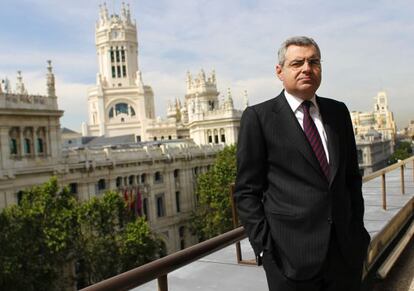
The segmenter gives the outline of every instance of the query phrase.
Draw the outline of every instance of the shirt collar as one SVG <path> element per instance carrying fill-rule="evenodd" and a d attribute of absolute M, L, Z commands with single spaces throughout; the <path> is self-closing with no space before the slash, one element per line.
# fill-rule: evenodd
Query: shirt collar
<path fill-rule="evenodd" d="M 292 95 L 285 90 L 284 89 L 284 94 L 288 103 L 290 106 L 293 112 L 296 112 L 304 100 L 295 96 Z M 319 108 L 317 103 L 316 101 L 316 97 L 315 95 L 308 101 L 311 101 L 315 108 L 317 112 L 319 112 Z"/>

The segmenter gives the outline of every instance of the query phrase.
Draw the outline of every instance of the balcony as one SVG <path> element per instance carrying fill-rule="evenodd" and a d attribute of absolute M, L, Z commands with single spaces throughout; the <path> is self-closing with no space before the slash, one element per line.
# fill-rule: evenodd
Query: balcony
<path fill-rule="evenodd" d="M 238 227 L 226 233 L 178 252 L 136 268 L 83 289 L 87 291 L 108 290 L 129 290 L 139 286 L 136 290 L 143 291 L 157 290 L 157 284 L 159 291 L 176 290 L 183 291 L 198 290 L 202 291 L 225 290 L 267 290 L 265 274 L 261 268 L 254 265 L 253 258 L 253 253 L 245 237 L 243 227 Z M 400 255 L 409 242 L 414 230 L 413 216 L 414 212 L 414 157 L 405 160 L 364 177 L 364 184 L 363 188 L 366 210 L 364 220 L 372 239 L 369 247 L 364 270 L 364 276 L 374 273 L 379 277 L 385 278 Z M 233 214 L 236 222 L 237 216 L 234 210 Z M 399 241 L 394 241 L 397 236 Z"/>

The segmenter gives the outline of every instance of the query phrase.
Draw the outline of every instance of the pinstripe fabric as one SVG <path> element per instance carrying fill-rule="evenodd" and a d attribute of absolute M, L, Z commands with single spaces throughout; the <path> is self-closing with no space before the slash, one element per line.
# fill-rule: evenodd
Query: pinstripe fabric
<path fill-rule="evenodd" d="M 330 168 L 327 159 L 326 154 L 323 147 L 322 141 L 315 124 L 309 113 L 309 109 L 313 102 L 308 101 L 304 101 L 301 105 L 304 113 L 303 124 L 303 128 L 306 136 L 313 150 L 326 177 L 329 182 L 330 174 Z"/>

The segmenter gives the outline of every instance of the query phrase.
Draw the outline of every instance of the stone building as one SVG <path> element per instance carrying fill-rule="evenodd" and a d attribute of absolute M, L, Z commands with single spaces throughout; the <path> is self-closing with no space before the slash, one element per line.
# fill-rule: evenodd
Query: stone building
<path fill-rule="evenodd" d="M 375 171 L 386 166 L 389 158 L 394 151 L 394 147 L 396 142 L 396 127 L 393 114 L 389 109 L 388 102 L 388 98 L 386 92 L 380 91 L 375 98 L 374 110 L 370 112 L 364 112 L 352 111 L 351 115 L 358 152 L 359 166 L 362 174 L 365 175 Z"/>
<path fill-rule="evenodd" d="M 354 131 L 355 135 L 363 135 L 367 133 L 371 130 L 375 130 L 380 133 L 384 139 L 392 140 L 392 145 L 395 145 L 396 131 L 396 127 L 393 114 L 390 110 L 388 104 L 388 98 L 386 92 L 382 91 L 377 93 L 377 96 L 373 98 L 375 99 L 374 110 L 370 112 L 365 112 L 351 111 L 351 117 L 354 127 Z"/>
<path fill-rule="evenodd" d="M 358 159 L 359 166 L 361 175 L 366 175 L 381 169 L 387 166 L 387 163 L 393 151 L 393 147 L 391 139 L 384 139 L 380 133 L 375 130 L 371 129 L 369 132 L 356 136 L 356 140 Z"/>
<path fill-rule="evenodd" d="M 82 137 L 75 132 L 65 129 L 61 130 L 59 121 L 64 112 L 58 109 L 51 63 L 48 61 L 47 86 L 48 94 L 44 96 L 27 94 L 20 71 L 18 75 L 18 80 L 14 92 L 10 87 L 0 86 L 0 119 L 1 123 L 0 158 L 0 209 L 19 202 L 24 190 L 48 181 L 52 176 L 57 176 L 60 185 L 67 185 L 72 193 L 82 200 L 101 195 L 108 190 L 115 190 L 130 201 L 139 199 L 141 203 L 140 213 L 146 216 L 152 229 L 162 237 L 170 253 L 196 243 L 197 239 L 188 231 L 188 222 L 190 215 L 196 204 L 195 191 L 195 183 L 197 175 L 206 171 L 214 161 L 217 152 L 222 149 L 222 145 L 197 145 L 190 139 L 150 142 L 136 142 L 134 135 L 113 137 Z"/>
<path fill-rule="evenodd" d="M 142 73 L 139 68 L 138 58 L 139 54 L 136 23 L 132 21 L 129 7 L 122 4 L 121 13 L 109 15 L 105 5 L 100 7 L 99 19 L 96 24 L 95 38 L 98 61 L 98 69 L 96 85 L 90 88 L 88 94 L 88 106 L 89 122 L 82 125 L 82 135 L 87 136 L 101 136 L 110 137 L 131 134 L 135 136 L 136 141 L 149 141 L 191 138 L 198 144 L 236 144 L 242 110 L 234 109 L 233 98 L 229 90 L 225 99 L 220 103 L 217 87 L 216 76 L 214 70 L 208 77 L 202 69 L 196 77 L 187 72 L 186 93 L 182 102 L 178 98 L 168 105 L 166 119 L 155 118 L 154 94 L 152 88 L 144 83 Z M 247 94 L 245 94 L 245 105 L 247 105 Z"/>

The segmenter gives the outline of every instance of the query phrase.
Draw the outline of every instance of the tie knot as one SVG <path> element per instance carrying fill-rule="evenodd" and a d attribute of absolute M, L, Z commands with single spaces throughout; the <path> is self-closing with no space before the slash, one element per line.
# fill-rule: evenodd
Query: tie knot
<path fill-rule="evenodd" d="M 313 105 L 311 101 L 307 100 L 306 100 L 302 102 L 302 107 L 307 108 L 305 109 L 309 110 L 309 108 Z"/>

